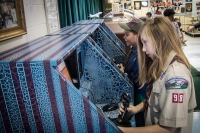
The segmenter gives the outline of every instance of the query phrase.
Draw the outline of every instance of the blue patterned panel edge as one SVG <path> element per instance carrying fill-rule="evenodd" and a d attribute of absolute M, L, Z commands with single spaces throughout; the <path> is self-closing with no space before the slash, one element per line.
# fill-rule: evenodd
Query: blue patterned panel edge
<path fill-rule="evenodd" d="M 79 46 L 84 48 L 85 53 L 85 57 L 84 72 L 82 78 L 81 76 L 81 81 L 84 82 L 91 82 L 90 89 L 92 92 L 95 98 L 95 104 L 117 102 L 115 103 L 119 102 L 122 93 L 125 92 L 129 93 L 130 96 L 133 96 L 133 88 L 131 84 L 119 73 L 97 49 L 88 41 L 88 43 L 83 43 L 83 44 Z"/>
<path fill-rule="evenodd" d="M 99 28 L 96 30 L 95 31 L 93 34 L 95 36 L 93 37 L 95 42 L 99 45 L 104 52 L 112 59 L 114 59 L 117 64 L 124 63 L 126 59 L 126 55 L 120 50 L 118 46 L 114 44 L 112 40 L 110 40 L 108 36 Z"/>
<path fill-rule="evenodd" d="M 119 45 L 124 52 L 125 52 L 125 46 L 117 36 L 107 27 L 105 23 L 102 23 L 101 25 L 103 28 L 107 33 L 108 34 L 109 34 L 114 41 Z"/>

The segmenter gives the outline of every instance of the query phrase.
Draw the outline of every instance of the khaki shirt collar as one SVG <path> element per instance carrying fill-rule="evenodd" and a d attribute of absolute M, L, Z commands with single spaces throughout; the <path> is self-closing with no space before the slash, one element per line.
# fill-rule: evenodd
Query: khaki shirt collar
<path fill-rule="evenodd" d="M 176 54 L 176 52 L 172 50 L 170 53 L 166 62 L 164 65 L 163 70 L 163 72 L 165 72 L 173 59 Z"/>

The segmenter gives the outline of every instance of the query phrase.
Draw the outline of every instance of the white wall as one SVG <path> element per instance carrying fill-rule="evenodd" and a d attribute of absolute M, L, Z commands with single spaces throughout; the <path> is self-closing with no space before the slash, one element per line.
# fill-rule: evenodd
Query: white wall
<path fill-rule="evenodd" d="M 134 10 L 134 11 L 138 17 L 146 17 L 146 13 L 149 11 L 148 8 L 149 7 L 141 7 L 141 10 Z"/>
<path fill-rule="evenodd" d="M 141 9 L 139 10 L 134 10 L 134 11 L 136 14 L 136 16 L 141 17 L 146 17 L 146 13 L 149 12 L 149 7 L 141 7 Z M 151 0 L 132 0 L 132 6 L 136 6 L 134 5 L 134 1 L 148 1 L 148 4 L 150 4 L 149 1 Z"/>
<path fill-rule="evenodd" d="M 44 4 L 44 0 L 23 0 L 24 6 L 25 17 L 27 32 L 27 34 L 4 41 L 0 42 L 0 52 L 4 51 L 11 48 L 19 45 L 37 38 L 41 36 L 43 36 L 47 34 L 47 27 L 45 13 Z"/>

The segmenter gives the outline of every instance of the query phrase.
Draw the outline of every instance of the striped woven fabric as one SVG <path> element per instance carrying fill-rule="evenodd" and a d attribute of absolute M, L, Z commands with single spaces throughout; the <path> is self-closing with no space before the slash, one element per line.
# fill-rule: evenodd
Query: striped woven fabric
<path fill-rule="evenodd" d="M 84 47 L 86 43 L 88 43 L 87 39 L 90 35 L 86 34 L 74 34 L 72 35 L 66 35 L 44 36 L 11 49 L 4 52 L 0 53 L 0 123 L 0 132 L 42 132 L 60 133 L 63 132 L 82 132 L 87 133 L 100 132 L 104 133 L 109 132 L 120 132 L 118 128 L 112 123 L 87 99 L 78 91 L 76 87 L 62 77 L 54 68 L 81 46 Z M 107 62 L 97 49 L 92 45 L 87 44 L 92 48 L 87 51 L 93 52 L 95 53 L 87 53 L 92 60 L 98 60 L 100 55 L 107 67 L 111 69 L 111 71 L 115 71 L 115 68 Z M 129 89 L 131 86 L 127 84 L 122 90 Z M 118 74 L 116 71 L 114 77 L 117 77 L 122 80 L 123 78 L 119 78 Z M 97 90 L 97 94 L 104 91 Z M 95 81 L 99 81 L 98 77 Z M 119 82 L 125 83 L 123 80 Z M 104 71 L 104 74 L 109 72 Z M 100 71 L 102 71 L 103 65 Z M 94 73 L 92 70 L 90 73 Z M 115 81 L 117 86 L 118 83 Z"/>
<path fill-rule="evenodd" d="M 87 99 L 82 95 L 72 83 L 67 81 L 63 76 L 56 71 L 56 67 L 73 53 L 80 52 L 81 54 L 81 58 L 85 61 L 82 65 L 83 69 L 83 76 L 85 81 L 91 78 L 96 98 L 98 102 L 118 101 L 117 97 L 124 91 L 131 94 L 131 85 L 125 79 L 108 60 L 109 58 L 104 57 L 104 51 L 98 49 L 89 41 L 91 40 L 90 35 L 98 29 L 99 24 L 94 24 L 92 25 L 78 25 L 65 27 L 50 35 L 41 37 L 8 50 L 0 53 L 0 127 L 0 132 L 49 132 L 54 133 L 59 132 L 103 132 L 120 132 L 118 128 L 112 123 Z M 108 38 L 108 37 L 104 40 L 108 42 Z M 110 96 L 110 92 L 114 93 Z"/>

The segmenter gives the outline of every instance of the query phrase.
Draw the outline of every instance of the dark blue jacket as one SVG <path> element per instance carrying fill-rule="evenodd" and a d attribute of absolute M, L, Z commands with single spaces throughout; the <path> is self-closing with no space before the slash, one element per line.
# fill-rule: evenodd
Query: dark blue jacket
<path fill-rule="evenodd" d="M 199 28 L 200 26 L 200 22 L 196 23 L 194 26 L 195 28 Z"/>
<path fill-rule="evenodd" d="M 144 100 L 146 97 L 146 89 L 148 85 L 146 84 L 140 89 L 139 90 L 140 86 L 138 80 L 139 72 L 138 57 L 137 50 L 137 46 L 133 46 L 131 49 L 131 51 L 129 59 L 127 65 L 125 67 L 125 73 L 129 74 L 128 75 L 128 77 L 132 82 L 134 87 L 134 95 L 136 96 L 135 94 L 140 94 Z"/>

